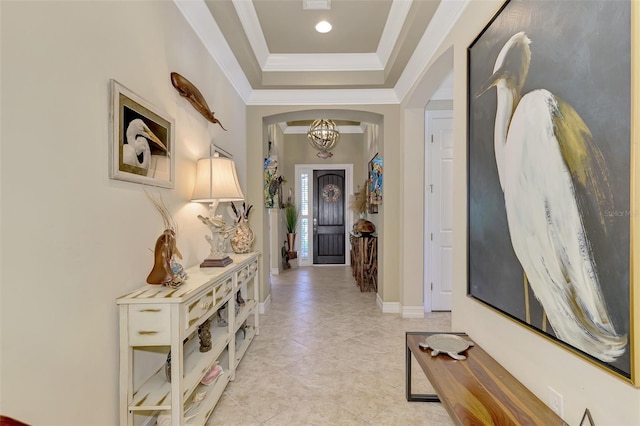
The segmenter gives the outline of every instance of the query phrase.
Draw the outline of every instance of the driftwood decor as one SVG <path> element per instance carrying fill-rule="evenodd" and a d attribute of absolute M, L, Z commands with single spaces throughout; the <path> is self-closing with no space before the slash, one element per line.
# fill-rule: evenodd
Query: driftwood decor
<path fill-rule="evenodd" d="M 210 110 L 201 92 L 187 79 L 178 73 L 172 71 L 171 76 L 171 82 L 181 96 L 186 98 L 193 107 L 199 112 L 209 121 L 215 124 L 219 124 L 222 129 L 226 131 L 220 121 L 214 117 L 214 112 Z"/>

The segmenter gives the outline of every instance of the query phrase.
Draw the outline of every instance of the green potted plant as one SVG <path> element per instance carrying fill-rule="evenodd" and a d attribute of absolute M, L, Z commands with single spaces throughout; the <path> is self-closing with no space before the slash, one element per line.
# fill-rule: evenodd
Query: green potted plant
<path fill-rule="evenodd" d="M 296 206 L 292 201 L 288 201 L 285 205 L 285 218 L 287 230 L 287 240 L 289 247 L 289 251 L 294 251 L 295 241 L 296 232 L 298 223 L 299 215 L 299 210 Z"/>

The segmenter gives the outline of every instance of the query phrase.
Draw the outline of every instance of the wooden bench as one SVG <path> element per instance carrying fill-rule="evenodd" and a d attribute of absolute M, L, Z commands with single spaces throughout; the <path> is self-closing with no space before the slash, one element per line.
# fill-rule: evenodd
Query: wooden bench
<path fill-rule="evenodd" d="M 431 357 L 431 350 L 424 350 L 419 345 L 427 336 L 437 333 L 419 332 L 406 332 L 406 396 L 408 401 L 441 402 L 454 422 L 461 425 L 567 425 L 562 419 L 482 349 L 476 344 L 461 354 L 468 356 L 466 360 L 458 361 L 444 354 Z M 411 358 L 412 354 L 434 389 L 436 394 L 413 394 L 411 390 Z M 450 333 L 460 335 L 471 341 L 464 333 Z"/>

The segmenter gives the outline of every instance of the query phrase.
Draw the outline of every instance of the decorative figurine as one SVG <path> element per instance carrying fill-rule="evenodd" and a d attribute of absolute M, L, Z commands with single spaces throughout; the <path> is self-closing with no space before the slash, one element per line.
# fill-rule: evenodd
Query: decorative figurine
<path fill-rule="evenodd" d="M 199 112 L 209 121 L 215 124 L 219 124 L 222 129 L 226 131 L 220 121 L 215 118 L 214 112 L 210 110 L 202 94 L 191 82 L 181 75 L 175 72 L 171 72 L 171 82 L 181 96 L 186 98 L 193 107 Z"/>
<path fill-rule="evenodd" d="M 212 349 L 211 334 L 210 329 L 211 317 L 204 321 L 198 328 L 198 334 L 200 343 L 199 352 L 207 352 Z"/>
<path fill-rule="evenodd" d="M 154 265 L 146 280 L 150 284 L 160 284 L 165 285 L 170 283 L 173 279 L 173 274 L 171 269 L 170 260 L 173 254 L 171 249 L 175 244 L 170 230 L 165 230 L 161 236 L 156 240 L 154 255 Z"/>
<path fill-rule="evenodd" d="M 255 235 L 249 225 L 248 220 L 250 212 L 253 206 L 251 205 L 247 208 L 244 202 L 241 211 L 238 210 L 232 202 L 231 207 L 236 217 L 234 221 L 236 224 L 235 233 L 230 242 L 235 253 L 241 254 L 250 252 L 255 239 Z"/>
<path fill-rule="evenodd" d="M 152 269 L 147 278 L 147 283 L 155 285 L 167 285 L 176 288 L 183 284 L 188 277 L 182 266 L 174 257 L 182 259 L 182 255 L 177 247 L 176 240 L 176 232 L 177 226 L 165 205 L 161 197 L 158 201 L 145 191 L 146 194 L 152 202 L 162 217 L 165 227 L 165 229 L 156 242 L 154 252 L 154 264 Z"/>

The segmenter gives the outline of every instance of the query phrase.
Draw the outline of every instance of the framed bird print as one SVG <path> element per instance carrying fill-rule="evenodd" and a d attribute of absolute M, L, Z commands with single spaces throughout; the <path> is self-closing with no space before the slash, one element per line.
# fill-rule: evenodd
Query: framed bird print
<path fill-rule="evenodd" d="M 167 188 L 174 188 L 174 120 L 146 101 L 116 81 L 111 79 L 110 84 L 111 93 L 110 138 L 110 178 Z"/>
<path fill-rule="evenodd" d="M 632 33 L 632 2 L 549 2 L 509 0 L 468 48 L 468 295 L 615 375 L 637 385 L 638 351 L 632 325 L 639 312 L 634 311 L 633 288 L 640 292 L 633 274 L 634 221 L 638 215 L 632 194 L 637 191 L 633 177 L 637 168 L 632 133 L 632 105 L 638 96 L 633 94 L 632 48 L 639 49 Z"/>

